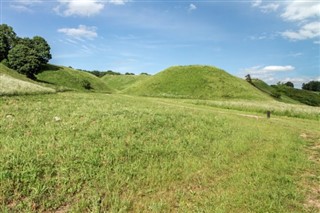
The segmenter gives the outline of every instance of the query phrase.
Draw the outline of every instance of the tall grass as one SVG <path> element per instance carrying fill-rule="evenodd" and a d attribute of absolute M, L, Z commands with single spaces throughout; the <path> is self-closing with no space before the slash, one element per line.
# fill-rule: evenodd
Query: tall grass
<path fill-rule="evenodd" d="M 312 119 L 320 121 L 320 107 L 316 107 L 308 106 L 300 104 L 291 104 L 274 101 L 269 101 L 263 102 L 257 101 L 235 100 L 216 100 L 218 101 L 210 100 L 187 100 L 183 102 L 192 103 L 198 105 L 203 105 L 221 108 L 228 109 L 233 109 L 248 112 L 253 112 L 263 114 L 270 110 L 272 114 L 276 115 L 292 117 Z"/>
<path fill-rule="evenodd" d="M 304 151 L 305 142 L 299 135 L 304 132 L 320 135 L 317 122 L 308 120 L 308 128 L 301 124 L 299 119 L 271 120 L 252 120 L 240 116 L 216 113 L 212 110 L 205 110 L 198 105 L 191 108 L 185 107 L 163 104 L 156 99 L 138 98 L 117 95 L 62 93 L 48 96 L 6 97 L 1 99 L 0 118 L 0 208 L 1 212 L 38 212 L 49 211 L 72 212 L 232 212 L 307 212 L 304 206 L 305 192 L 299 185 L 304 171 L 311 168 L 320 171 L 319 167 L 312 167 Z"/>
<path fill-rule="evenodd" d="M 34 94 L 53 93 L 57 92 L 53 89 L 45 87 L 25 81 L 17 79 L 14 78 L 7 75 L 1 74 L 0 75 L 0 96 L 7 95 L 17 95 Z"/>

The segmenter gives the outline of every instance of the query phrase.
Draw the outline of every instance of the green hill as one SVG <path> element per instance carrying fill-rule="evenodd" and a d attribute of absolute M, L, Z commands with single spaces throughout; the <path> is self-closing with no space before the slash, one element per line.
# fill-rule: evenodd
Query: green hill
<path fill-rule="evenodd" d="M 138 82 L 142 81 L 151 77 L 152 76 L 144 75 L 106 75 L 101 78 L 110 88 L 121 91 L 121 90 L 125 89 Z"/>
<path fill-rule="evenodd" d="M 252 79 L 252 82 L 254 86 L 263 92 L 269 95 L 279 101 L 287 103 L 291 103 L 295 104 L 300 103 L 300 102 L 291 98 L 277 90 L 277 88 L 272 87 L 263 81 L 259 79 Z"/>
<path fill-rule="evenodd" d="M 274 97 L 276 93 L 277 95 L 278 93 L 278 98 L 276 98 L 277 100 L 288 103 L 301 103 L 313 106 L 320 106 L 320 94 L 315 92 L 293 88 L 283 85 L 270 86 L 261 80 L 259 79 L 252 79 L 252 83 L 253 83 L 255 87 L 269 95 Z"/>
<path fill-rule="evenodd" d="M 87 90 L 98 92 L 104 92 L 111 93 L 113 90 L 106 85 L 101 79 L 89 73 L 72 69 L 72 68 L 53 66 L 55 65 L 48 65 L 47 68 L 36 76 L 38 80 L 51 84 L 57 87 L 61 87 L 66 88 L 71 90 L 84 91 L 89 91 Z"/>
<path fill-rule="evenodd" d="M 235 77 L 222 70 L 215 67 L 195 65 L 189 66 L 177 66 L 171 67 L 149 78 L 139 82 L 124 90 L 124 93 L 136 95 L 146 96 L 163 97 L 184 98 L 209 99 L 226 98 L 257 100 L 270 100 L 271 98 L 267 95 L 240 78 Z"/>
<path fill-rule="evenodd" d="M 0 96 L 7 95 L 15 95 L 36 94 L 49 93 L 53 93 L 57 92 L 54 89 L 43 86 L 40 84 L 29 79 L 23 75 L 20 74 L 13 70 L 12 70 L 0 63 Z"/>
<path fill-rule="evenodd" d="M 280 93 L 289 97 L 301 103 L 306 104 L 312 106 L 320 106 L 320 93 L 315 92 L 306 90 L 298 89 L 297 89 L 283 85 L 276 85 L 278 86 L 274 86 Z"/>

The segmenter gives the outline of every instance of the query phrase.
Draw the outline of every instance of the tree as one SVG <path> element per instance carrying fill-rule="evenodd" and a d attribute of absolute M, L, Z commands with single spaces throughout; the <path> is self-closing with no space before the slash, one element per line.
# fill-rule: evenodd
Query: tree
<path fill-rule="evenodd" d="M 306 90 L 315 91 L 320 91 L 320 81 L 311 81 L 307 83 L 303 83 L 302 85 L 302 89 Z"/>
<path fill-rule="evenodd" d="M 18 44 L 22 44 L 30 48 L 35 50 L 39 59 L 43 65 L 47 63 L 52 57 L 50 51 L 50 47 L 45 39 L 39 36 L 34 36 L 32 39 L 28 38 L 18 38 L 17 42 Z"/>
<path fill-rule="evenodd" d="M 40 59 L 39 61 L 38 53 L 34 50 L 23 44 L 18 44 L 8 52 L 8 63 L 10 68 L 14 69 L 20 73 L 25 74 L 28 78 L 35 79 L 35 74 L 37 74 L 40 69 L 41 65 L 42 65 Z"/>
<path fill-rule="evenodd" d="M 244 77 L 246 77 L 246 81 L 252 84 L 252 80 L 250 74 L 248 74 Z"/>
<path fill-rule="evenodd" d="M 294 84 L 291 82 L 289 81 L 287 82 L 283 85 L 287 85 L 286 86 L 294 88 Z"/>
<path fill-rule="evenodd" d="M 13 28 L 5 24 L 1 24 L 3 25 L 0 25 L 0 61 L 4 60 L 2 59 L 7 59 L 8 54 L 9 52 L 13 47 L 16 43 L 17 38 L 16 34 L 13 30 Z"/>
<path fill-rule="evenodd" d="M 52 57 L 50 51 L 51 48 L 50 47 L 45 39 L 39 36 L 36 36 L 32 38 L 33 47 L 37 53 L 38 57 L 42 64 L 47 64 Z"/>

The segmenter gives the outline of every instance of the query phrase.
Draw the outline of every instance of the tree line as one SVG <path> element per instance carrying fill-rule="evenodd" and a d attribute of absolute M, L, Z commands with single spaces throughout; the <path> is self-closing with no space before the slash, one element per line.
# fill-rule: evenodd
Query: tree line
<path fill-rule="evenodd" d="M 36 79 L 35 75 L 40 72 L 41 68 L 48 63 L 48 62 L 52 57 L 50 51 L 51 48 L 45 39 L 39 36 L 35 36 L 32 38 L 22 38 L 17 36 L 12 27 L 5 24 L 1 24 L 0 27 L 0 61 L 1 61 L 10 68 L 13 69 L 22 74 L 24 74 L 29 78 Z"/>

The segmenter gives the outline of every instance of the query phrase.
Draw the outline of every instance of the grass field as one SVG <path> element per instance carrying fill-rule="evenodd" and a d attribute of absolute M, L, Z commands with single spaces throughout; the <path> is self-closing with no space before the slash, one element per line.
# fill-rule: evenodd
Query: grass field
<path fill-rule="evenodd" d="M 319 143 L 320 137 L 319 120 L 307 119 L 303 111 L 298 111 L 300 118 L 273 115 L 271 119 L 253 117 L 249 112 L 225 109 L 202 104 L 177 100 L 91 93 L 59 93 L 50 95 L 4 97 L 0 98 L 0 212 L 205 212 L 319 212 L 319 200 L 320 166 L 318 161 L 320 154 Z"/>

